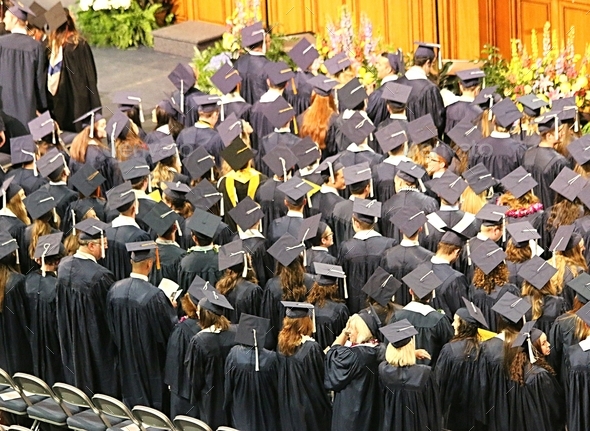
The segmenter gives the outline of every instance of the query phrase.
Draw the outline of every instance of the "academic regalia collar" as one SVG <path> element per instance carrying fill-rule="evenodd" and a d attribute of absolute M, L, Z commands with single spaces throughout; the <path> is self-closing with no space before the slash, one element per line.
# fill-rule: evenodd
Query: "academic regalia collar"
<path fill-rule="evenodd" d="M 397 113 L 393 113 L 389 115 L 389 117 L 390 119 L 406 121 L 408 120 L 406 115 L 404 114 Z"/>
<path fill-rule="evenodd" d="M 214 245 L 200 246 L 199 246 L 196 245 L 190 248 L 189 248 L 188 252 L 194 252 L 192 251 L 201 252 L 215 251 Z"/>
<path fill-rule="evenodd" d="M 245 99 L 237 93 L 230 93 L 220 96 L 221 98 L 220 102 L 224 105 L 236 102 L 242 102 L 246 103 Z"/>
<path fill-rule="evenodd" d="M 402 309 L 406 310 L 411 311 L 424 315 L 422 316 L 426 316 L 432 312 L 436 312 L 436 310 L 432 307 L 430 305 L 421 303 L 416 301 L 411 301 Z"/>
<path fill-rule="evenodd" d="M 180 246 L 176 241 L 161 239 L 163 238 L 156 238 L 155 242 L 160 245 L 168 245 L 175 246 L 180 248 Z"/>
<path fill-rule="evenodd" d="M 168 171 L 176 173 L 178 173 L 177 169 L 173 167 L 167 167 Z"/>
<path fill-rule="evenodd" d="M 382 162 L 385 163 L 390 164 L 394 166 L 398 166 L 400 162 L 404 161 L 409 162 L 413 160 L 403 155 L 395 155 L 393 156 L 389 156 Z"/>
<path fill-rule="evenodd" d="M 290 127 L 286 126 L 288 127 L 278 128 L 274 128 L 274 132 L 277 133 L 290 133 L 291 131 Z"/>
<path fill-rule="evenodd" d="M 53 186 L 57 186 L 62 185 L 67 186 L 67 183 L 64 181 L 52 182 L 54 181 L 49 181 L 49 185 Z"/>
<path fill-rule="evenodd" d="M 283 91 L 272 88 L 269 89 L 269 90 L 260 97 L 260 103 L 268 103 L 273 102 L 282 96 L 282 92 Z"/>
<path fill-rule="evenodd" d="M 142 280 L 148 282 L 149 280 L 147 276 L 145 275 L 132 272 L 130 274 L 130 278 L 133 278 Z"/>
<path fill-rule="evenodd" d="M 406 71 L 405 76 L 408 80 L 417 80 L 421 79 L 425 80 L 428 79 L 426 74 L 422 67 L 416 66 L 412 66 Z"/>
<path fill-rule="evenodd" d="M 209 327 L 201 330 L 200 333 L 213 333 L 217 334 L 221 333 L 221 329 L 216 327 L 217 326 L 213 325 Z"/>
<path fill-rule="evenodd" d="M 476 236 L 476 238 L 482 241 L 486 241 L 490 239 L 483 234 L 484 233 L 478 232 Z"/>
<path fill-rule="evenodd" d="M 304 218 L 302 213 L 301 212 L 289 210 L 286 215 L 288 217 L 296 218 L 300 218 L 302 219 Z"/>
<path fill-rule="evenodd" d="M 246 49 L 249 55 L 250 54 L 252 56 L 260 56 L 264 57 L 265 55 L 265 53 L 261 51 L 254 51 L 248 50 Z"/>
<path fill-rule="evenodd" d="M 90 260 L 96 263 L 97 263 L 96 258 L 92 255 L 88 253 L 82 252 L 81 250 L 77 250 L 73 257 L 85 260 Z"/>
<path fill-rule="evenodd" d="M 134 189 L 134 192 L 137 199 L 153 200 L 153 198 L 146 194 L 145 191 L 141 190 L 138 190 Z"/>
<path fill-rule="evenodd" d="M 207 123 L 200 120 L 194 125 L 195 128 L 206 129 L 213 129 L 213 125 L 212 127 L 209 123 Z"/>
<path fill-rule="evenodd" d="M 349 198 L 350 201 L 354 202 L 355 198 L 357 198 L 353 195 L 350 195 Z"/>
<path fill-rule="evenodd" d="M 355 239 L 364 240 L 362 241 L 375 237 L 381 237 L 382 235 L 371 228 L 370 230 L 365 230 L 358 232 L 357 231 L 353 237 Z"/>
<path fill-rule="evenodd" d="M 450 265 L 450 262 L 446 260 L 445 259 L 435 255 L 436 256 L 432 256 L 431 261 L 431 263 L 436 264 L 441 264 Z"/>
<path fill-rule="evenodd" d="M 366 139 L 363 143 L 359 144 L 353 143 L 349 144 L 346 150 L 354 153 L 365 152 L 365 151 L 374 153 L 374 150 L 367 145 Z"/>
<path fill-rule="evenodd" d="M 157 131 L 166 134 L 166 135 L 170 135 L 170 132 L 169 125 L 167 124 L 164 125 L 159 127 L 155 129 Z"/>
<path fill-rule="evenodd" d="M 241 240 L 243 240 L 253 238 L 257 238 L 266 239 L 263 234 L 259 231 L 255 229 L 248 229 L 245 231 L 240 230 L 242 229 L 238 229 L 238 235 Z"/>
<path fill-rule="evenodd" d="M 313 246 L 312 245 L 311 250 L 316 251 L 328 252 L 329 251 L 328 248 L 320 246 Z"/>
<path fill-rule="evenodd" d="M 0 216 L 4 216 L 16 218 L 17 217 L 9 208 L 5 207 L 1 209 L 0 210 Z"/>
<path fill-rule="evenodd" d="M 339 194 L 338 192 L 335 188 L 330 186 L 326 184 L 322 184 L 320 189 L 320 193 L 326 194 L 327 193 L 331 193 L 339 196 Z"/>
<path fill-rule="evenodd" d="M 134 226 L 140 229 L 139 225 L 137 223 L 134 218 L 128 216 L 120 215 L 114 219 L 113 220 L 111 224 L 111 227 L 115 228 L 125 226 Z"/>
<path fill-rule="evenodd" d="M 10 33 L 13 34 L 19 34 L 26 35 L 28 36 L 26 28 L 15 27 L 17 28 L 13 28 Z"/>
<path fill-rule="evenodd" d="M 442 170 L 444 171 L 438 171 L 433 173 L 432 178 L 432 179 L 436 179 L 442 177 L 444 174 L 446 170 Z"/>
<path fill-rule="evenodd" d="M 495 130 L 491 132 L 490 137 L 500 139 L 506 139 L 511 138 L 511 136 L 509 132 L 503 132 L 495 131 Z"/>
<path fill-rule="evenodd" d="M 382 85 L 388 82 L 392 82 L 397 80 L 398 78 L 398 76 L 394 74 L 386 76 L 381 80 L 381 87 Z"/>
<path fill-rule="evenodd" d="M 410 247 L 419 246 L 419 241 L 416 240 L 416 241 L 405 238 L 403 238 L 400 243 L 401 246 L 406 247 Z"/>
<path fill-rule="evenodd" d="M 316 163 L 315 164 L 310 166 L 311 167 L 307 167 L 299 169 L 299 173 L 301 177 L 304 177 L 310 175 L 314 173 L 318 165 L 320 164 Z"/>
<path fill-rule="evenodd" d="M 460 95 L 457 101 L 461 101 L 464 102 L 471 103 L 475 100 L 474 97 L 465 95 Z"/>
<path fill-rule="evenodd" d="M 459 204 L 451 205 L 443 204 L 441 203 L 439 211 L 455 211 L 459 210 Z"/>

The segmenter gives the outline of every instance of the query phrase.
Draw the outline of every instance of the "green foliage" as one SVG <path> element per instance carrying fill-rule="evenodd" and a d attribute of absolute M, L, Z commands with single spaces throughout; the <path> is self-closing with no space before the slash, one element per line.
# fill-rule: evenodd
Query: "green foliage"
<path fill-rule="evenodd" d="M 92 46 L 112 46 L 122 49 L 144 45 L 149 47 L 153 46 L 152 30 L 157 28 L 155 16 L 155 12 L 162 6 L 158 3 L 153 4 L 144 9 L 134 0 L 128 10 L 116 9 L 95 11 L 91 9 L 87 11 L 78 10 L 77 14 L 79 27 L 81 32 Z"/>
<path fill-rule="evenodd" d="M 497 92 L 500 94 L 504 94 L 504 90 L 511 85 L 510 84 L 506 77 L 508 73 L 509 66 L 507 61 L 502 56 L 498 47 L 488 44 L 487 43 L 482 51 L 483 57 L 481 60 L 483 63 L 482 69 L 485 74 L 485 81 L 486 87 L 494 86 L 498 86 Z"/>

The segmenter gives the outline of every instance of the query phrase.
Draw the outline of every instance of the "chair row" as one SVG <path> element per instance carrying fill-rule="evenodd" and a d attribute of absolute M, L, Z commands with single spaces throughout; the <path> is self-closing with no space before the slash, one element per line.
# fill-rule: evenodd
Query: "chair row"
<path fill-rule="evenodd" d="M 26 373 L 17 373 L 12 377 L 4 370 L 0 368 L 0 410 L 19 416 L 27 416 L 34 421 L 30 429 L 14 425 L 7 427 L 2 427 L 2 431 L 38 431 L 41 423 L 68 428 L 77 431 L 155 431 L 159 430 L 178 431 L 213 431 L 206 423 L 191 417 L 180 415 L 171 420 L 163 413 L 153 408 L 142 406 L 136 406 L 130 409 L 118 399 L 102 394 L 97 394 L 90 398 L 81 390 L 65 383 L 55 383 L 52 388 L 42 379 Z M 228 427 L 219 427 L 216 431 L 239 431 Z"/>

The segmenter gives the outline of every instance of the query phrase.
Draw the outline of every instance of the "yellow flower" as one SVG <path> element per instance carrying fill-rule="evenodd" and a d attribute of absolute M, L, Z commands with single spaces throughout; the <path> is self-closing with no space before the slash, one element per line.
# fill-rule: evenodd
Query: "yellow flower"
<path fill-rule="evenodd" d="M 528 82 L 532 81 L 534 76 L 533 71 L 527 68 L 526 68 L 524 69 L 523 70 L 523 80 L 524 82 Z"/>
<path fill-rule="evenodd" d="M 579 85 L 580 89 L 585 88 L 588 86 L 588 80 L 586 76 L 579 76 L 576 81 L 577 82 L 575 83 Z"/>
<path fill-rule="evenodd" d="M 562 83 L 567 83 L 568 81 L 568 79 L 566 75 L 565 74 L 561 74 L 559 77 L 559 82 Z"/>
<path fill-rule="evenodd" d="M 559 87 L 563 93 L 567 93 L 571 91 L 571 87 L 569 83 L 567 82 L 563 82 L 565 83 L 561 83 Z"/>
<path fill-rule="evenodd" d="M 222 42 L 222 46 L 224 50 L 232 50 L 232 46 L 233 46 L 235 41 L 235 37 L 230 33 L 227 32 L 223 34 Z"/>
<path fill-rule="evenodd" d="M 326 56 L 329 53 L 330 49 L 328 46 L 324 46 L 326 47 L 323 47 L 321 51 L 322 55 Z"/>
<path fill-rule="evenodd" d="M 525 94 L 530 94 L 532 91 L 532 86 L 528 84 L 524 86 L 524 90 Z"/>
<path fill-rule="evenodd" d="M 322 63 L 322 64 L 319 69 L 322 74 L 327 74 L 328 72 L 326 67 L 325 64 Z"/>
<path fill-rule="evenodd" d="M 367 73 L 366 68 L 364 67 L 360 67 L 358 71 L 358 75 L 362 77 L 363 76 Z"/>

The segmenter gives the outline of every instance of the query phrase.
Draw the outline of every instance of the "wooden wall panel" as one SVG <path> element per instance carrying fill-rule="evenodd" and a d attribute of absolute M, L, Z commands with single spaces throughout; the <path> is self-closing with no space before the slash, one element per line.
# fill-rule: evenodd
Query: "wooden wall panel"
<path fill-rule="evenodd" d="M 517 3 L 517 36 L 528 48 L 530 55 L 531 41 L 531 31 L 534 29 L 537 33 L 537 49 L 542 53 L 542 34 L 544 25 L 548 21 L 552 22 L 551 7 L 551 0 L 523 0 Z"/>
<path fill-rule="evenodd" d="M 439 42 L 442 46 L 442 51 L 443 58 L 458 59 L 478 59 L 480 54 L 481 48 L 479 40 L 479 29 L 477 25 L 473 25 L 473 17 L 479 15 L 479 3 L 471 0 L 440 0 L 438 4 L 438 20 Z"/>
<path fill-rule="evenodd" d="M 308 6 L 310 0 L 268 0 L 269 14 L 269 26 L 273 28 L 273 31 L 284 34 L 296 34 L 308 31 L 312 31 L 312 13 Z"/>
<path fill-rule="evenodd" d="M 586 1 L 585 4 L 578 4 L 567 1 L 560 1 L 559 15 L 560 17 L 559 21 L 560 33 L 566 42 L 568 34 L 571 30 L 571 26 L 575 26 L 575 40 L 574 44 L 576 53 L 583 54 L 585 50 L 586 44 L 590 43 L 590 2 Z"/>
<path fill-rule="evenodd" d="M 206 21 L 218 24 L 224 25 L 228 16 L 230 16 L 233 11 L 232 0 L 223 0 L 207 1 L 193 0 L 192 2 L 194 6 L 191 19 Z"/>

